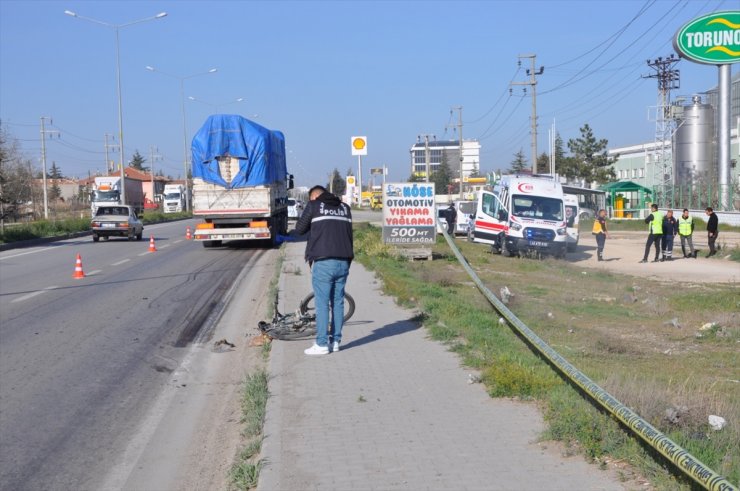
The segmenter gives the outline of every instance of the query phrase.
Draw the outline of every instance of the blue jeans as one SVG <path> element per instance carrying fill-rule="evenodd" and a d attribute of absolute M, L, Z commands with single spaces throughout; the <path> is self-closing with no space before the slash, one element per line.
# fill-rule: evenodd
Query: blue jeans
<path fill-rule="evenodd" d="M 344 298 L 345 286 L 349 271 L 350 262 L 347 260 L 331 259 L 315 261 L 312 267 L 312 284 L 315 296 L 316 320 L 317 331 L 316 344 L 320 346 L 328 346 L 329 342 L 328 330 L 329 326 L 329 315 L 330 309 L 332 314 L 332 342 L 341 342 L 344 313 Z"/>

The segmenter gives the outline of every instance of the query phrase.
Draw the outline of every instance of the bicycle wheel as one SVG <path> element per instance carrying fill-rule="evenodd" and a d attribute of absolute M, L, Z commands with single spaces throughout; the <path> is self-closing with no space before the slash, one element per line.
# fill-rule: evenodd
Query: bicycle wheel
<path fill-rule="evenodd" d="M 293 322 L 278 321 L 273 323 L 259 322 L 259 328 L 261 332 L 274 339 L 287 340 L 292 340 L 305 339 L 313 337 L 316 335 L 315 325 L 312 323 L 299 324 L 297 325 Z"/>
<path fill-rule="evenodd" d="M 300 304 L 299 309 L 301 315 L 309 315 L 315 319 L 315 312 L 314 293 L 312 292 L 306 296 Z M 345 291 L 344 300 L 344 322 L 346 322 L 353 316 L 355 309 L 355 302 L 352 296 Z"/>

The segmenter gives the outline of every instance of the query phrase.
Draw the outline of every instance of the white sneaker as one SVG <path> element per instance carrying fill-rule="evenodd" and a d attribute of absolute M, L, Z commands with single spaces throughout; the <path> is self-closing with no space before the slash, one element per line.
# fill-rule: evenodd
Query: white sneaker
<path fill-rule="evenodd" d="M 334 342 L 332 348 L 332 352 L 336 352 L 340 351 L 340 343 L 338 342 Z"/>
<path fill-rule="evenodd" d="M 322 355 L 329 354 L 329 350 L 328 346 L 320 346 L 315 343 L 311 346 L 311 347 L 303 351 L 307 355 Z"/>

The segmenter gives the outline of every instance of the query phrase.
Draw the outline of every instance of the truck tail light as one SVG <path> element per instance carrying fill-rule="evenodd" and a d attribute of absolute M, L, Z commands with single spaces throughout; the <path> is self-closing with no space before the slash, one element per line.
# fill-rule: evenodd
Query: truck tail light
<path fill-rule="evenodd" d="M 267 228 L 268 226 L 268 222 L 266 221 L 252 221 L 250 224 L 250 228 Z"/>
<path fill-rule="evenodd" d="M 200 223 L 196 225 L 196 229 L 213 229 L 215 228 L 213 223 Z"/>

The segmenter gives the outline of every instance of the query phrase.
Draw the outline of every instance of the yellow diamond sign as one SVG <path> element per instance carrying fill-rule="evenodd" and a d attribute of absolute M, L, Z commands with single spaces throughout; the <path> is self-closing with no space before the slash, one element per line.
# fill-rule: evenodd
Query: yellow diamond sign
<path fill-rule="evenodd" d="M 362 156 L 367 155 L 367 137 L 363 136 L 354 136 L 351 138 L 352 154 L 354 156 Z"/>

